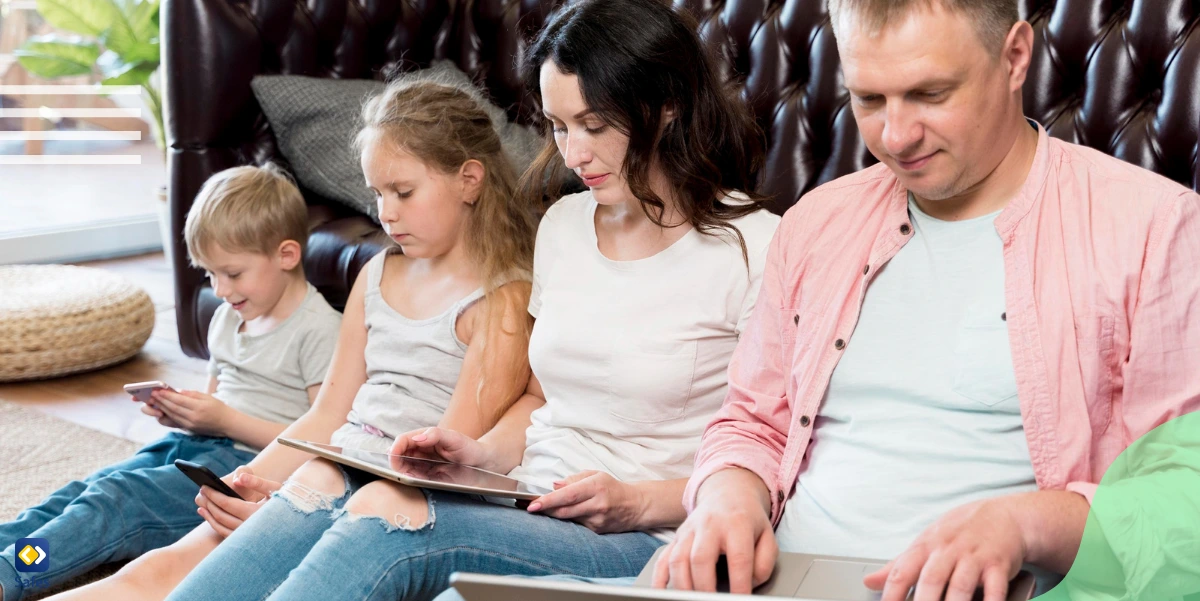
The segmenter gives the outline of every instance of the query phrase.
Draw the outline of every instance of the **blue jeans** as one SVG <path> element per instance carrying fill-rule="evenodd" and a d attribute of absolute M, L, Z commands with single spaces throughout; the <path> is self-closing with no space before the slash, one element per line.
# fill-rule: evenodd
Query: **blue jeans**
<path fill-rule="evenodd" d="M 58 584 L 88 571 L 104 563 L 134 558 L 147 551 L 170 545 L 202 522 L 193 500 L 199 488 L 172 464 L 175 459 L 184 459 L 205 465 L 221 477 L 254 458 L 254 454 L 233 448 L 232 440 L 173 432 L 141 449 L 129 459 L 97 471 L 81 481 L 73 481 L 50 495 L 39 504 L 24 511 L 13 521 L 0 525 L 0 545 L 6 545 L 0 556 L 0 584 L 3 588 L 3 601 L 16 601 L 26 594 Z M 20 573 L 15 570 L 14 543 L 20 538 L 45 538 L 49 543 L 50 570 L 42 573 Z"/>
<path fill-rule="evenodd" d="M 636 576 L 663 542 L 645 533 L 597 534 L 580 525 L 492 503 L 479 497 L 427 490 L 428 522 L 417 528 L 400 527 L 382 518 L 349 514 L 344 508 L 352 493 L 368 480 L 363 473 L 345 469 L 345 493 L 337 498 L 289 483 L 228 538 L 177 587 L 167 601 L 206 601 L 214 598 L 231 601 L 325 601 L 332 598 L 398 601 L 428 600 L 447 589 L 450 574 L 457 571 L 534 576 L 561 574 L 606 578 Z"/>

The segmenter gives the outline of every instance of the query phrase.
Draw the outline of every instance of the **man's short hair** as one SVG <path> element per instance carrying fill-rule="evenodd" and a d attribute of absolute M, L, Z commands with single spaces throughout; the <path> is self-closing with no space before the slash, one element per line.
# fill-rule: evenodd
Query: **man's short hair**
<path fill-rule="evenodd" d="M 869 31 L 878 32 L 889 23 L 906 16 L 915 9 L 929 8 L 935 1 L 946 10 L 966 15 L 973 21 L 985 47 L 999 52 L 1012 27 L 1020 18 L 1016 0 L 828 0 L 828 10 L 836 35 L 842 16 L 849 11 L 858 16 Z"/>
<path fill-rule="evenodd" d="M 216 173 L 207 180 L 198 194 L 187 216 L 184 231 L 186 245 L 193 265 L 206 263 L 206 253 L 215 246 L 227 252 L 249 252 L 270 255 L 286 240 L 293 240 L 300 244 L 302 256 L 308 238 L 308 216 L 306 204 L 300 191 L 287 174 L 273 163 L 262 167 L 250 166 L 235 167 Z"/>

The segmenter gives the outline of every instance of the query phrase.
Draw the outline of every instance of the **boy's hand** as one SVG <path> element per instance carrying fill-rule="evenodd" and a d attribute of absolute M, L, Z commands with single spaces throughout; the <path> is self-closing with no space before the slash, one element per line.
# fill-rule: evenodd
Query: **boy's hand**
<path fill-rule="evenodd" d="M 213 529 L 222 537 L 227 537 L 260 508 L 270 497 L 270 493 L 279 489 L 282 484 L 254 475 L 250 467 L 242 466 L 221 479 L 246 500 L 243 500 L 227 496 L 207 486 L 202 487 L 195 500 L 198 507 L 198 512 Z"/>
<path fill-rule="evenodd" d="M 144 403 L 141 408 L 141 412 L 155 418 L 162 426 L 181 429 L 184 428 L 168 416 L 158 407 L 157 403 Z"/>
<path fill-rule="evenodd" d="M 213 396 L 197 391 L 188 390 L 176 392 L 164 389 L 154 390 L 151 397 L 157 404 L 159 409 L 179 427 L 201 435 L 218 436 L 226 436 L 227 425 L 233 411 L 228 405 Z"/>

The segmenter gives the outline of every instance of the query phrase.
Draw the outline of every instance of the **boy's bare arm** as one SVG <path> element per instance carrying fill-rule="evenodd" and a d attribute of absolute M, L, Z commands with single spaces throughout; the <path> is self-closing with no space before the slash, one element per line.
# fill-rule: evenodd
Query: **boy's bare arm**
<path fill-rule="evenodd" d="M 258 418 L 244 413 L 230 407 L 225 428 L 225 433 L 229 438 L 255 448 L 264 448 L 271 443 L 287 428 L 289 424 L 282 424 Z"/>
<path fill-rule="evenodd" d="M 213 396 L 217 389 L 218 379 L 210 376 L 206 390 L 206 395 L 198 395 L 189 401 L 185 401 L 189 393 L 170 396 L 177 402 L 189 402 L 188 408 L 193 410 L 204 402 L 220 408 L 214 422 L 209 424 L 206 418 L 204 427 L 195 427 L 199 424 L 179 424 L 184 427 L 192 426 L 192 429 L 208 434 L 221 435 L 255 448 L 263 448 L 275 439 L 287 426 L 248 415 L 229 406 L 218 404 L 219 399 Z M 188 422 L 180 408 L 167 401 L 167 413 L 170 417 L 174 411 L 174 420 Z M 319 386 L 309 388 L 310 403 L 314 397 Z M 210 397 L 207 401 L 203 396 Z"/>
<path fill-rule="evenodd" d="M 233 410 L 231 416 L 227 434 L 230 438 L 256 448 L 265 448 L 277 439 L 281 433 L 288 428 L 291 424 L 281 424 L 253 417 Z M 314 402 L 322 385 L 318 384 L 308 387 L 307 392 L 310 404 Z"/>

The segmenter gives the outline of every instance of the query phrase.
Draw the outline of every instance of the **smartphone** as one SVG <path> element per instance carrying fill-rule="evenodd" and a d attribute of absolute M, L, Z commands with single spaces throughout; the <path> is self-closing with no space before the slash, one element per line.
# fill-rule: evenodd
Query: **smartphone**
<path fill-rule="evenodd" d="M 207 486 L 227 496 L 243 500 L 232 488 L 227 485 L 208 468 L 199 464 L 181 459 L 174 460 L 174 465 L 184 473 L 187 477 L 200 486 Z"/>
<path fill-rule="evenodd" d="M 151 401 L 151 394 L 154 390 L 163 389 L 174 391 L 176 390 L 161 381 L 150 381 L 146 382 L 133 383 L 124 385 L 125 392 L 129 394 L 139 401 L 145 403 Z"/>

